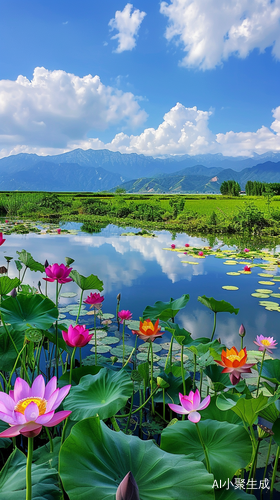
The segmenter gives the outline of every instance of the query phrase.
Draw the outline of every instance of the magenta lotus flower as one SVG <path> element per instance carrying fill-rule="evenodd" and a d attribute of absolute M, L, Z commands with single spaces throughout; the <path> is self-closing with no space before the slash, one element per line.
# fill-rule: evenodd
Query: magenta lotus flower
<path fill-rule="evenodd" d="M 3 234 L 4 233 L 0 232 L 0 246 L 7 240 L 3 238 Z"/>
<path fill-rule="evenodd" d="M 249 249 L 245 248 L 244 251 L 246 253 L 250 251 Z"/>
<path fill-rule="evenodd" d="M 270 353 L 272 353 L 271 349 L 276 349 L 277 344 L 278 344 L 274 338 L 272 337 L 265 337 L 262 335 L 256 337 L 256 341 L 253 342 L 257 345 L 258 345 L 259 349 L 257 350 L 262 351 L 266 350 Z"/>
<path fill-rule="evenodd" d="M 90 309 L 93 307 L 100 309 L 101 306 L 103 301 L 104 301 L 104 297 L 102 296 L 98 293 L 90 293 L 86 300 L 82 301 L 85 303 L 90 304 Z"/>
<path fill-rule="evenodd" d="M 187 242 L 185 245 L 186 249 L 187 248 L 190 246 Z"/>
<path fill-rule="evenodd" d="M 59 234 L 61 234 L 61 229 L 59 227 L 57 230 L 58 235 Z"/>
<path fill-rule="evenodd" d="M 55 426 L 68 417 L 72 411 L 60 411 L 55 414 L 55 411 L 69 392 L 71 385 L 67 385 L 60 389 L 57 388 L 57 378 L 53 377 L 46 386 L 42 375 L 38 375 L 34 381 L 31 388 L 27 382 L 19 377 L 15 380 L 14 390 L 10 391 L 9 395 L 0 391 L 0 419 L 12 426 L 1 433 L 0 438 L 10 438 L 22 434 L 27 437 L 35 437 L 41 432 L 42 426 L 51 427 Z"/>
<path fill-rule="evenodd" d="M 176 248 L 176 245 L 175 244 L 171 244 L 171 248 L 174 249 Z"/>
<path fill-rule="evenodd" d="M 69 278 L 69 275 L 72 269 L 72 268 L 67 267 L 63 264 L 59 265 L 56 263 L 54 264 L 49 266 L 45 268 L 45 271 L 48 277 L 43 279 L 50 282 L 58 281 L 58 283 L 62 284 L 67 283 L 72 281 L 72 278 Z"/>
<path fill-rule="evenodd" d="M 70 325 L 67 332 L 66 331 L 62 331 L 62 335 L 64 340 L 68 346 L 73 347 L 83 347 L 88 344 L 91 339 L 93 335 L 88 332 L 90 331 L 86 329 L 86 325 L 78 325 L 74 326 Z"/>
<path fill-rule="evenodd" d="M 203 251 L 199 251 L 198 254 L 199 256 L 203 256 L 204 255 Z"/>
<path fill-rule="evenodd" d="M 184 414 L 188 415 L 188 419 L 194 423 L 198 423 L 201 418 L 199 411 L 203 410 L 203 409 L 207 408 L 210 403 L 210 395 L 206 396 L 206 398 L 201 402 L 201 398 L 198 388 L 195 392 L 191 391 L 188 396 L 183 394 L 179 393 L 179 397 L 181 405 L 173 404 L 168 405 L 172 410 L 178 414 Z"/>
<path fill-rule="evenodd" d="M 247 265 L 244 266 L 244 271 L 247 272 L 251 272 L 251 268 Z"/>
<path fill-rule="evenodd" d="M 118 312 L 118 316 L 120 320 L 120 323 L 123 323 L 124 321 L 131 320 L 132 318 L 132 313 L 128 310 L 122 310 Z"/>

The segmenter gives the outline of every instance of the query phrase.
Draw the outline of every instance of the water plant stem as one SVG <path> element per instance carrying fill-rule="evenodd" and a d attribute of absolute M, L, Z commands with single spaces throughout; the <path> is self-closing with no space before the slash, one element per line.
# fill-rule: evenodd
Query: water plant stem
<path fill-rule="evenodd" d="M 131 416 L 132 415 L 136 413 L 144 407 L 155 394 L 157 392 L 158 388 L 157 386 L 154 390 L 143 404 L 135 410 L 131 412 Z M 121 415 L 117 415 L 118 418 L 125 418 L 129 416 L 129 412 L 128 414 Z"/>
<path fill-rule="evenodd" d="M 28 437 L 28 451 L 27 455 L 26 474 L 26 500 L 32 500 L 32 486 L 31 469 L 32 465 L 33 447 L 33 438 Z"/>
<path fill-rule="evenodd" d="M 24 344 L 23 348 L 21 350 L 17 356 L 15 363 L 12 370 L 10 374 L 9 380 L 7 384 L 7 391 L 8 393 L 11 386 L 11 380 L 14 373 L 16 369 L 18 361 L 21 355 L 25 348 L 26 348 L 27 344 Z"/>
<path fill-rule="evenodd" d="M 262 370 L 264 360 L 266 351 L 266 349 L 264 349 L 261 363 L 260 370 L 258 378 L 257 386 L 257 390 L 256 397 L 258 397 L 259 389 L 260 382 Z"/>
<path fill-rule="evenodd" d="M 97 311 L 94 307 L 94 330 L 95 346 L 95 365 L 97 365 L 97 342 L 96 325 L 96 313 Z"/>
<path fill-rule="evenodd" d="M 129 416 L 127 420 L 127 423 L 125 429 L 125 433 L 126 435 L 129 427 L 131 415 L 133 406 L 134 392 L 134 382 L 133 384 L 133 389 L 131 398 L 130 409 Z"/>
<path fill-rule="evenodd" d="M 74 346 L 73 351 L 71 356 L 70 365 L 70 370 L 69 379 L 69 383 L 70 385 L 72 381 L 72 377 L 73 365 L 75 361 L 76 346 L 75 348 Z"/>
<path fill-rule="evenodd" d="M 115 417 L 113 415 L 111 418 L 111 422 L 115 431 L 118 432 L 120 432 L 120 429 Z M 130 415 L 129 413 L 128 415 Z"/>
<path fill-rule="evenodd" d="M 209 473 L 211 473 L 210 463 L 207 449 L 203 440 L 198 423 L 195 423 L 198 435 L 201 445 L 202 445 L 205 457 L 206 464 L 206 468 Z"/>
<path fill-rule="evenodd" d="M 254 478 L 256 468 L 256 464 L 258 456 L 258 453 L 260 442 L 259 440 L 254 448 L 254 449 L 252 457 L 252 461 L 247 483 L 246 493 L 249 489 L 248 483 L 249 485 L 252 477 Z M 251 488 L 251 492 L 252 494 L 252 490 Z"/>
<path fill-rule="evenodd" d="M 79 307 L 76 319 L 76 324 L 78 324 L 78 322 L 80 314 L 82 303 L 83 294 L 83 290 L 81 290 L 80 300 L 79 303 Z"/>
<path fill-rule="evenodd" d="M 122 335 L 123 349 L 123 360 L 122 365 L 124 366 L 125 350 L 124 335 L 125 337 L 125 320 L 123 320 L 123 331 Z"/>
<path fill-rule="evenodd" d="M 267 469 L 270 456 L 271 449 L 272 443 L 272 435 L 270 438 L 268 451 L 266 460 L 264 472 L 263 477 L 263 481 L 265 480 L 266 476 Z M 261 489 L 260 495 L 260 499 L 262 500 L 263 494 L 263 489 Z"/>
<path fill-rule="evenodd" d="M 195 353 L 193 353 L 194 357 L 194 366 L 193 381 L 193 391 L 197 390 L 196 389 L 195 379 L 196 373 L 196 368 L 197 358 Z"/>
<path fill-rule="evenodd" d="M 163 418 L 165 421 L 165 389 L 164 387 L 162 392 L 163 396 Z"/>
<path fill-rule="evenodd" d="M 200 369 L 200 385 L 199 390 L 200 394 L 202 393 L 203 377 L 203 369 Z"/>
<path fill-rule="evenodd" d="M 48 428 L 46 426 L 45 429 L 49 440 L 50 446 L 50 453 L 53 453 L 54 449 L 53 446 L 53 442 L 51 434 Z"/>
<path fill-rule="evenodd" d="M 172 350 L 173 342 L 173 338 L 172 336 L 171 340 L 168 353 L 165 364 L 165 370 L 167 369 L 168 359 L 170 358 L 172 362 Z"/>
<path fill-rule="evenodd" d="M 56 347 L 55 351 L 56 369 L 56 373 L 57 379 L 59 378 L 58 373 L 58 366 L 59 362 L 58 357 L 58 348 L 59 350 L 58 343 L 58 321 L 56 321 Z M 56 280 L 56 306 L 58 309 L 58 298 L 59 294 L 58 289 L 58 280 Z"/>
<path fill-rule="evenodd" d="M 272 477 L 271 481 L 270 492 L 270 499 L 272 500 L 273 498 L 273 492 L 274 484 L 276 476 L 278 464 L 280 449 L 279 445 L 277 448 L 277 450 L 274 464 Z"/>
<path fill-rule="evenodd" d="M 214 320 L 213 329 L 211 337 L 210 342 L 212 342 L 216 328 L 216 317 L 217 313 L 215 311 L 214 313 Z"/>
<path fill-rule="evenodd" d="M 151 386 L 151 394 L 153 390 L 153 349 L 152 342 L 150 342 L 151 356 L 151 378 L 150 382 Z M 152 415 L 156 414 L 155 413 L 154 403 L 153 396 L 151 401 L 152 405 Z"/>

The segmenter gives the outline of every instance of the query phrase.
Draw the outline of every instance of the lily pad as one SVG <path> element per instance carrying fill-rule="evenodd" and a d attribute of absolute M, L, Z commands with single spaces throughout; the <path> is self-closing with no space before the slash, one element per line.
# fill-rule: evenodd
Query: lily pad
<path fill-rule="evenodd" d="M 228 272 L 225 274 L 233 276 L 237 276 L 241 274 L 240 272 Z"/>
<path fill-rule="evenodd" d="M 119 347 L 115 347 L 111 348 L 111 354 L 118 357 L 118 358 L 122 358 L 123 356 L 123 346 L 117 346 Z M 134 347 L 125 345 L 125 357 L 128 357 L 131 353 Z"/>
<path fill-rule="evenodd" d="M 105 345 L 109 345 L 116 344 L 119 342 L 119 339 L 115 337 L 107 337 L 109 336 L 102 338 L 100 342 Z"/>
<path fill-rule="evenodd" d="M 271 293 L 271 295 L 269 296 L 276 298 L 280 298 L 280 293 Z"/>
<path fill-rule="evenodd" d="M 145 352 L 141 352 L 139 353 L 138 353 L 136 357 L 137 357 L 138 360 L 145 361 L 147 360 L 147 353 Z M 160 360 L 160 356 L 156 355 L 158 354 L 153 353 L 153 361 L 156 362 Z M 151 352 L 150 354 L 150 360 L 151 358 Z"/>
<path fill-rule="evenodd" d="M 255 292 L 259 293 L 268 294 L 272 293 L 273 291 L 274 290 L 264 289 L 256 289 Z"/>
<path fill-rule="evenodd" d="M 110 319 L 114 318 L 115 315 L 111 313 L 103 313 L 102 315 L 102 319 Z"/>
<path fill-rule="evenodd" d="M 60 295 L 60 297 L 68 298 L 72 298 L 78 295 L 76 294 L 78 293 L 72 292 L 62 292 Z"/>
<path fill-rule="evenodd" d="M 235 286 L 231 286 L 227 285 L 228 286 L 222 286 L 222 288 L 226 290 L 233 291 L 238 290 L 239 288 Z"/>
<path fill-rule="evenodd" d="M 104 345 L 98 345 L 97 348 L 97 352 L 98 354 L 102 354 L 106 353 L 110 351 L 110 346 Z M 95 347 L 93 347 L 92 346 L 91 351 L 95 352 Z"/>
<path fill-rule="evenodd" d="M 138 347 L 138 350 L 141 352 L 147 352 L 149 349 L 149 342 L 142 344 Z M 162 348 L 161 344 L 157 344 L 153 343 L 153 351 L 154 353 L 158 352 L 162 350 Z"/>
<path fill-rule="evenodd" d="M 264 285 L 274 285 L 275 283 L 271 281 L 260 281 L 257 283 Z"/>
<path fill-rule="evenodd" d="M 265 273 L 258 273 L 259 276 L 264 277 L 270 278 L 274 278 L 274 275 Z"/>
<path fill-rule="evenodd" d="M 252 293 L 251 296 L 259 298 L 269 298 L 270 296 L 270 295 L 263 293 Z M 279 295 L 280 297 L 280 294 Z"/>
<path fill-rule="evenodd" d="M 140 327 L 140 321 L 134 320 L 130 320 L 130 321 L 126 323 L 126 324 L 128 328 L 128 329 L 138 331 Z"/>

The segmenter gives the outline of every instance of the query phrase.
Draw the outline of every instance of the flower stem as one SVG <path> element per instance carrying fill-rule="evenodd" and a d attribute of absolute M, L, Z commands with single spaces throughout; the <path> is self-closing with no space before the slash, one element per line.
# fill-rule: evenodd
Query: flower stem
<path fill-rule="evenodd" d="M 57 379 L 59 378 L 58 373 L 58 363 L 59 365 L 58 356 L 58 348 L 59 350 L 58 343 L 58 323 L 56 320 L 56 348 L 55 352 L 56 368 L 56 373 Z M 56 306 L 58 309 L 58 295 L 59 297 L 58 288 L 58 280 L 56 280 Z"/>
<path fill-rule="evenodd" d="M 122 365 L 124 366 L 125 350 L 125 342 L 124 344 L 125 337 L 124 339 L 125 333 L 125 320 L 123 320 L 123 331 L 122 335 L 123 347 L 123 361 Z"/>
<path fill-rule="evenodd" d="M 95 365 L 97 365 L 97 343 L 96 326 L 96 312 L 97 312 L 95 308 L 94 309 L 94 329 L 95 345 Z"/>
<path fill-rule="evenodd" d="M 50 453 L 53 453 L 54 449 L 53 446 L 53 442 L 51 434 L 48 428 L 46 426 L 45 429 L 49 440 L 50 446 Z"/>
<path fill-rule="evenodd" d="M 264 349 L 261 363 L 260 370 L 258 378 L 257 386 L 257 390 L 256 397 L 258 397 L 259 389 L 260 381 L 262 370 L 264 360 L 266 351 L 266 349 Z"/>
<path fill-rule="evenodd" d="M 185 374 L 183 360 L 183 353 L 184 355 L 183 351 L 184 347 L 182 344 L 181 349 L 181 374 L 183 386 L 183 394 L 186 395 L 186 391 Z"/>
<path fill-rule="evenodd" d="M 111 418 L 111 422 L 113 426 L 115 431 L 118 432 L 120 432 L 120 429 L 115 417 L 113 415 Z"/>
<path fill-rule="evenodd" d="M 31 469 L 32 465 L 33 447 L 33 439 L 35 438 L 28 438 L 28 452 L 27 456 L 26 473 L 26 500 L 32 500 L 32 488 Z"/>
<path fill-rule="evenodd" d="M 80 300 L 79 305 L 78 313 L 76 319 L 76 324 L 78 324 L 78 322 L 80 314 L 82 302 L 83 294 L 83 290 L 81 290 Z"/>
<path fill-rule="evenodd" d="M 151 354 L 151 381 L 150 379 L 151 387 L 151 393 L 152 395 L 153 387 L 153 351 L 152 342 L 150 342 Z M 151 400 L 152 404 L 152 415 L 156 414 L 155 413 L 154 403 L 153 396 Z"/>
<path fill-rule="evenodd" d="M 255 475 L 256 463 L 258 457 L 258 453 L 260 441 L 258 441 L 253 453 L 252 462 L 248 478 L 247 483 L 247 485 L 250 483 L 251 477 Z M 246 493 L 249 489 L 248 486 L 247 486 L 246 491 Z M 252 490 L 251 488 L 251 492 L 252 494 Z"/>
<path fill-rule="evenodd" d="M 70 366 L 69 383 L 70 385 L 72 381 L 72 376 L 73 366 L 75 358 L 76 347 L 74 347 L 71 357 Z"/>
<path fill-rule="evenodd" d="M 133 389 L 131 399 L 130 410 L 129 415 L 127 421 L 127 422 L 124 433 L 127 434 L 128 429 L 129 427 L 131 415 L 133 406 L 134 392 L 134 382 L 133 385 Z"/>
<path fill-rule="evenodd" d="M 214 320 L 213 329 L 211 337 L 210 342 L 212 342 L 216 328 L 216 314 L 218 313 L 214 312 Z"/>
<path fill-rule="evenodd" d="M 193 353 L 194 359 L 194 366 L 193 381 L 193 390 L 197 389 L 196 388 L 195 380 L 196 372 L 196 364 L 197 360 L 196 355 L 197 354 Z"/>
<path fill-rule="evenodd" d="M 210 463 L 207 449 L 203 440 L 199 427 L 198 423 L 195 423 L 199 439 L 201 444 L 203 448 L 204 453 L 206 462 L 206 468 L 209 473 L 211 473 Z"/>
<path fill-rule="evenodd" d="M 269 445 L 266 461 L 263 477 L 263 481 L 265 480 L 266 476 L 267 469 L 270 456 L 271 449 L 272 443 L 272 435 L 269 442 Z M 263 494 L 263 489 L 261 489 L 260 496 L 261 500 L 262 500 Z"/>
<path fill-rule="evenodd" d="M 10 374 L 9 380 L 7 386 L 7 391 L 8 393 L 11 386 L 11 382 L 12 376 L 16 369 L 17 364 L 20 357 L 20 356 L 27 345 L 28 344 L 24 344 L 24 345 L 20 352 L 19 352 L 17 357 L 13 368 Z"/>
<path fill-rule="evenodd" d="M 135 414 L 136 413 L 144 407 L 155 394 L 157 392 L 158 388 L 157 386 L 154 390 L 143 404 L 135 410 L 131 412 L 131 415 Z M 125 418 L 129 416 L 130 414 L 130 413 L 122 415 L 117 415 L 118 418 Z"/>
<path fill-rule="evenodd" d="M 163 396 L 163 418 L 165 421 L 165 389 L 164 387 L 162 392 Z"/>
<path fill-rule="evenodd" d="M 172 336 L 169 349 L 168 354 L 166 360 L 165 366 L 165 370 L 166 370 L 168 362 L 169 357 L 172 363 L 172 350 L 173 342 L 173 338 Z M 171 367 L 171 364 L 170 365 Z"/>
<path fill-rule="evenodd" d="M 273 492 L 274 484 L 276 476 L 278 464 L 279 457 L 280 447 L 278 446 L 277 450 L 274 464 L 272 477 L 271 481 L 270 494 L 270 499 L 272 500 L 273 498 Z"/>

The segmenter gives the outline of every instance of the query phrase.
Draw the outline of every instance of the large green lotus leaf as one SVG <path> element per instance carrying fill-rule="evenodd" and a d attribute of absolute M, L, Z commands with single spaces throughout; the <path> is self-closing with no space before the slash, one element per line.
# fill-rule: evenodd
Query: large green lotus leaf
<path fill-rule="evenodd" d="M 239 416 L 237 415 L 233 412 L 229 410 L 221 411 L 216 405 L 216 397 L 211 397 L 210 405 L 205 409 L 201 412 L 201 419 L 204 420 L 208 419 L 211 420 L 216 420 L 221 422 L 225 421 L 234 424 L 243 424 L 243 423 Z"/>
<path fill-rule="evenodd" d="M 186 305 L 189 300 L 189 294 L 185 294 L 179 298 L 175 300 L 171 298 L 169 302 L 158 301 L 152 306 L 147 306 L 143 312 L 143 316 L 144 320 L 149 318 L 152 321 L 159 319 L 164 321 L 175 317 L 179 310 L 183 309 Z"/>
<path fill-rule="evenodd" d="M 103 282 L 96 276 L 92 274 L 90 276 L 86 277 L 85 277 L 78 273 L 78 271 L 74 270 L 70 272 L 70 276 L 73 280 L 83 291 L 86 290 L 96 290 L 103 291 Z"/>
<path fill-rule="evenodd" d="M 0 438 L 0 448 L 6 448 L 10 446 L 12 442 L 12 440 L 8 438 Z M 0 432 L 2 432 L 10 427 L 9 426 L 6 422 L 0 421 Z"/>
<path fill-rule="evenodd" d="M 133 390 L 133 384 L 129 375 L 123 369 L 116 372 L 106 368 L 102 368 L 96 375 L 87 375 L 81 378 L 79 385 L 72 387 L 69 394 L 64 403 L 64 409 L 72 411 L 70 418 L 75 421 L 98 415 L 101 419 L 105 419 L 114 416 L 126 403 L 128 399 L 132 394 Z"/>
<path fill-rule="evenodd" d="M 204 305 L 215 313 L 222 312 L 228 312 L 232 314 L 233 313 L 237 315 L 239 311 L 239 309 L 234 308 L 230 303 L 223 300 L 219 301 L 211 297 L 209 298 L 204 295 L 198 297 L 198 301 L 199 301 Z"/>
<path fill-rule="evenodd" d="M 213 476 L 207 473 L 203 464 L 192 460 L 182 455 L 172 455 L 163 451 L 154 444 L 152 440 L 141 440 L 137 437 L 110 430 L 106 425 L 97 418 L 90 418 L 76 424 L 73 428 L 70 435 L 63 444 L 60 454 L 60 463 L 59 470 L 64 488 L 69 496 L 70 500 L 87 500 L 92 497 L 96 500 L 115 500 L 118 486 L 126 474 L 131 471 L 137 483 L 141 500 L 163 500 L 195 498 L 197 500 L 214 500 L 213 481 Z"/>
<path fill-rule="evenodd" d="M 213 384 L 216 391 L 223 390 L 223 388 L 227 386 L 229 382 L 229 378 L 228 374 L 224 373 L 222 373 L 223 367 L 217 364 L 213 365 L 207 366 L 204 371 L 205 375 L 209 377 Z"/>
<path fill-rule="evenodd" d="M 268 400 L 262 393 L 257 398 L 245 399 L 241 397 L 238 401 L 235 406 L 232 407 L 232 411 L 233 411 L 245 422 L 249 425 L 253 425 L 257 417 L 261 410 L 265 408 Z"/>
<path fill-rule="evenodd" d="M 0 500 L 26 500 L 26 456 L 16 448 L 8 459 L 0 474 Z M 58 475 L 56 469 L 51 469 L 45 465 L 36 465 L 32 464 L 32 500 L 61 500 L 62 493 L 58 485 Z"/>
<path fill-rule="evenodd" d="M 208 453 L 211 471 L 214 475 L 216 480 L 226 481 L 228 478 L 232 478 L 238 469 L 246 467 L 251 458 L 252 448 L 250 437 L 244 428 L 239 425 L 232 424 L 227 422 L 221 422 L 209 420 L 199 421 L 199 428 Z M 183 453 L 187 454 L 191 452 L 194 456 L 196 460 L 201 461 L 205 464 L 205 455 L 197 432 L 196 425 L 188 420 L 184 421 L 179 421 L 163 430 L 161 441 L 161 448 L 171 453 Z"/>
<path fill-rule="evenodd" d="M 7 276 L 3 276 L 1 277 L 0 278 L 0 296 L 5 295 L 12 291 L 15 288 L 19 286 L 20 282 L 21 281 L 17 278 L 14 278 L 12 279 Z"/>
<path fill-rule="evenodd" d="M 16 298 L 10 297 L 4 301 L 0 307 L 0 310 L 6 323 L 10 323 L 15 329 L 21 332 L 31 327 L 42 329 L 48 329 L 55 322 L 58 317 L 58 310 L 49 298 L 38 295 L 22 295 L 18 294 Z"/>
<path fill-rule="evenodd" d="M 61 446 L 61 437 L 55 437 L 53 440 L 53 450 L 50 454 L 50 443 L 48 442 L 44 445 L 36 449 L 33 453 L 32 463 L 38 465 L 47 464 L 49 468 L 53 468 L 58 470 L 58 457 Z"/>
<path fill-rule="evenodd" d="M 99 366 L 81 366 L 83 367 L 76 368 L 73 370 L 72 375 L 72 380 L 71 385 L 74 386 L 79 384 L 81 378 L 85 376 L 86 375 L 94 375 L 98 373 L 101 369 L 103 367 Z M 68 371 L 61 376 L 58 381 L 58 387 L 60 388 L 64 386 L 69 384 L 69 371 Z"/>
<path fill-rule="evenodd" d="M 265 379 L 270 381 L 275 384 L 280 384 L 280 359 L 271 359 L 267 360 L 264 360 L 263 364 L 262 369 L 261 377 Z M 260 367 L 258 365 L 258 371 L 260 371 Z"/>
<path fill-rule="evenodd" d="M 173 323 L 169 322 L 165 322 L 165 328 L 172 333 L 173 336 L 180 345 L 187 345 L 193 342 L 191 335 L 192 334 L 183 328 L 180 328 L 178 324 Z"/>
<path fill-rule="evenodd" d="M 32 271 L 36 271 L 35 272 L 39 271 L 43 273 L 45 270 L 45 269 L 44 265 L 34 260 L 30 253 L 29 253 L 25 250 L 20 251 L 22 252 L 17 251 L 17 252 L 19 256 L 19 260 L 27 267 Z"/>
<path fill-rule="evenodd" d="M 22 349 L 24 340 L 22 333 L 13 330 L 8 326 L 9 330 L 12 338 L 14 342 L 14 344 L 13 343 L 4 327 L 0 327 L 0 371 L 4 372 L 8 372 L 12 370 L 14 366 L 17 357 L 17 353 L 14 347 L 15 344 L 19 352 Z"/>

